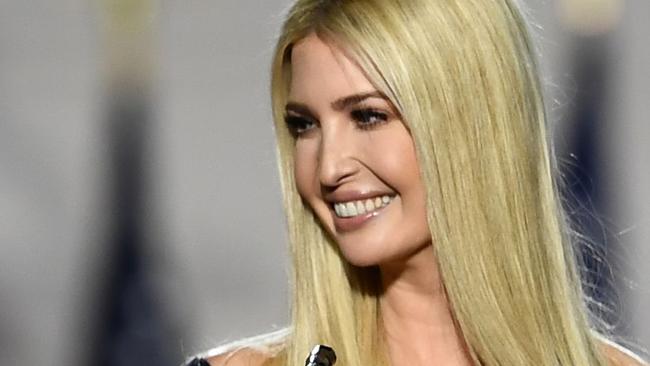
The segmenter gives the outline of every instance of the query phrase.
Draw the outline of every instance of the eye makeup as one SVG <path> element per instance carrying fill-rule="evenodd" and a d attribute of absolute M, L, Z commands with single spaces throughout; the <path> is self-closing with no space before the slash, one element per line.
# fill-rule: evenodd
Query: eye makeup
<path fill-rule="evenodd" d="M 350 116 L 356 123 L 358 127 L 365 130 L 370 129 L 377 125 L 384 123 L 388 121 L 388 114 L 382 111 L 376 109 L 370 108 L 362 108 L 360 109 L 355 109 L 350 112 Z"/>
<path fill-rule="evenodd" d="M 317 120 L 313 115 L 308 107 L 299 103 L 288 102 L 285 108 L 285 113 L 284 117 L 285 123 L 291 134 L 296 138 L 301 136 L 314 128 L 317 124 Z"/>
<path fill-rule="evenodd" d="M 293 114 L 288 112 L 284 117 L 286 125 L 290 132 L 295 138 L 302 135 L 315 127 L 316 123 L 309 118 L 302 116 Z"/>
<path fill-rule="evenodd" d="M 393 114 L 384 108 L 384 104 L 385 98 L 381 98 L 382 102 L 377 106 L 377 102 L 368 101 L 369 99 L 378 98 L 374 93 L 360 96 L 354 95 L 335 102 L 341 104 L 346 101 L 346 106 L 338 105 L 335 106 L 342 109 L 334 109 L 339 113 L 343 113 L 347 115 L 350 122 L 354 123 L 357 128 L 363 130 L 370 130 L 382 124 L 389 122 L 392 118 Z M 319 123 L 318 119 L 314 117 L 310 110 L 305 104 L 290 102 L 286 105 L 284 119 L 287 127 L 292 135 L 296 138 L 303 136 L 310 131 L 319 127 Z"/>

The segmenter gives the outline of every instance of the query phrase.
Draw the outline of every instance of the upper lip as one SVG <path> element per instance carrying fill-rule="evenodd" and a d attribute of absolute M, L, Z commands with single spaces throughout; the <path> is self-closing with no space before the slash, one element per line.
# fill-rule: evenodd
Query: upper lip
<path fill-rule="evenodd" d="M 331 193 L 325 194 L 324 198 L 328 203 L 334 204 L 344 202 L 363 200 L 382 196 L 387 195 L 391 196 L 395 194 L 376 190 L 365 191 L 355 190 L 346 190 L 344 191 L 335 191 Z"/>

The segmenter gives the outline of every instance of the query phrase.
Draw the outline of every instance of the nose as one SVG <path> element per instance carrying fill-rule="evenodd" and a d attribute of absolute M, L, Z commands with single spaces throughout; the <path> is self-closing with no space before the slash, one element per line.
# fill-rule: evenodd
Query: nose
<path fill-rule="evenodd" d="M 346 132 L 345 128 L 335 129 L 330 129 L 324 128 L 322 132 L 319 150 L 319 178 L 321 185 L 328 187 L 335 187 L 354 177 L 359 172 L 359 163 L 355 155 L 355 146 L 352 135 Z"/>

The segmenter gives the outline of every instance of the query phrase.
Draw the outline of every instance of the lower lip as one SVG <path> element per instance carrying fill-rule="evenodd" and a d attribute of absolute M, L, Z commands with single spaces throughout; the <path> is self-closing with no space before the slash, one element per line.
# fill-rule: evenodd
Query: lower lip
<path fill-rule="evenodd" d="M 362 226 L 371 219 L 376 217 L 387 207 L 392 203 L 392 199 L 388 205 L 384 206 L 369 213 L 364 214 L 351 217 L 341 217 L 337 216 L 335 212 L 332 211 L 334 218 L 334 224 L 337 231 L 342 232 L 346 232 L 356 230 Z"/>

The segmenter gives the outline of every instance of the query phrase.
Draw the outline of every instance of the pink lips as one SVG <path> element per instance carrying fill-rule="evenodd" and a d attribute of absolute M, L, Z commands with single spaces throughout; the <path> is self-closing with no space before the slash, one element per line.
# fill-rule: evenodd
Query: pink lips
<path fill-rule="evenodd" d="M 334 224 L 337 231 L 342 232 L 347 232 L 355 230 L 361 227 L 367 222 L 372 219 L 380 215 L 384 209 L 391 204 L 384 206 L 369 213 L 351 217 L 338 217 L 332 209 L 332 213 L 334 218 Z"/>

